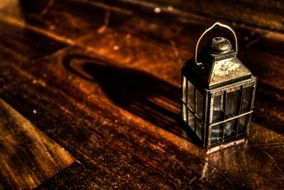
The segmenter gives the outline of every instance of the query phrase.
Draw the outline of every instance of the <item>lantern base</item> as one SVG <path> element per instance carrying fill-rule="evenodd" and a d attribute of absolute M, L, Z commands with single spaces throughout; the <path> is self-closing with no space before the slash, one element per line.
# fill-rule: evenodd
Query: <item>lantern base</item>
<path fill-rule="evenodd" d="M 218 151 L 218 150 L 233 146 L 234 146 L 245 143 L 246 141 L 247 143 L 247 139 L 245 138 L 238 140 L 222 144 L 218 145 L 219 146 L 215 146 L 211 148 L 209 148 L 206 152 L 206 154 L 208 154 Z"/>

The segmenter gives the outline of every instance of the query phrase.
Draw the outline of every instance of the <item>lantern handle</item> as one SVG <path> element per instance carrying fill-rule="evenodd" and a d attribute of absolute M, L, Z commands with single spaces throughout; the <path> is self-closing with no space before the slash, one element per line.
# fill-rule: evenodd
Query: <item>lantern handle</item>
<path fill-rule="evenodd" d="M 235 39 L 235 50 L 237 55 L 238 53 L 238 42 L 236 34 L 234 30 L 229 26 L 225 24 L 219 22 L 215 22 L 212 26 L 205 30 L 199 38 L 196 45 L 195 50 L 195 62 L 198 66 L 197 56 L 199 45 L 200 42 L 204 35 L 211 30 L 216 26 L 219 26 L 227 29 L 231 31 Z"/>

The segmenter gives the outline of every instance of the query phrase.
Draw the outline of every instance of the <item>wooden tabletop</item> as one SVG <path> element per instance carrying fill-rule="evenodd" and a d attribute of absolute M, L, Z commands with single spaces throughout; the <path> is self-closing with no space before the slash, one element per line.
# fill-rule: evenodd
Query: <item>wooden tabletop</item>
<path fill-rule="evenodd" d="M 153 4 L 122 0 L 120 4 L 108 1 L 69 0 L 55 1 L 39 1 L 30 5 L 27 0 L 23 0 L 17 3 L 7 0 L 0 8 L 0 159 L 0 189 L 102 189 L 284 189 L 284 36 L 279 29 L 250 22 L 235 21 L 230 17 L 218 17 L 218 20 L 229 24 L 236 30 L 239 40 L 239 57 L 258 79 L 255 107 L 248 141 L 244 144 L 224 149 L 207 155 L 206 150 L 196 145 L 185 129 L 179 124 L 180 112 L 180 71 L 186 60 L 192 57 L 196 42 L 201 33 L 216 20 L 214 15 L 202 13 L 198 14 L 198 10 L 192 12 L 165 6 L 157 7 Z"/>

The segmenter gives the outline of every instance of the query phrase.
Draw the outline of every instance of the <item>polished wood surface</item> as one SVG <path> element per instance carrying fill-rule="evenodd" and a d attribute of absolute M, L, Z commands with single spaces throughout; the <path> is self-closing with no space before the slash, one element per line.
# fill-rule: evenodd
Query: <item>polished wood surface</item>
<path fill-rule="evenodd" d="M 137 7 L 127 3 L 119 4 L 109 1 L 103 2 L 62 0 L 51 3 L 47 10 L 43 8 L 34 12 L 28 11 L 26 6 L 16 4 L 13 8 L 2 10 L 0 17 L 0 97 L 41 131 L 70 153 L 77 160 L 72 165 L 40 184 L 38 189 L 282 189 L 284 185 L 284 124 L 283 96 L 284 84 L 283 53 L 284 35 L 274 30 L 267 30 L 242 24 L 233 25 L 239 37 L 240 45 L 239 57 L 252 71 L 258 78 L 258 85 L 255 110 L 248 140 L 245 144 L 225 149 L 208 155 L 205 149 L 198 147 L 188 132 L 180 123 L 180 72 L 185 60 L 192 56 L 196 41 L 205 28 L 212 24 L 214 18 L 200 14 L 181 14 L 175 15 L 165 12 L 158 12 L 146 6 Z M 1 177 L 0 182 L 5 189 L 8 179 Z"/>

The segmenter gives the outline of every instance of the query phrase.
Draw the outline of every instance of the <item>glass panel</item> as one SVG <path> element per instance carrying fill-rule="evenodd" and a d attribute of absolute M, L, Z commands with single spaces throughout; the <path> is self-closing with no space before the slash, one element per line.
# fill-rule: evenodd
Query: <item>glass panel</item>
<path fill-rule="evenodd" d="M 223 127 L 224 126 L 223 136 L 225 140 L 226 139 L 232 137 L 234 137 L 236 135 L 237 125 L 237 120 L 231 120 L 233 121 L 229 121 L 225 123 L 224 123 Z"/>
<path fill-rule="evenodd" d="M 187 118 L 186 112 L 187 110 L 186 106 L 183 102 L 182 104 L 182 117 L 185 122 L 188 120 L 186 120 Z"/>
<path fill-rule="evenodd" d="M 213 117 L 212 121 L 214 122 L 223 120 L 223 95 L 218 96 L 214 97 L 213 102 Z"/>
<path fill-rule="evenodd" d="M 228 118 L 235 116 L 239 114 L 239 111 L 240 103 L 239 103 L 241 98 L 240 94 L 240 90 L 238 90 L 227 94 L 226 105 L 226 109 L 225 113 L 227 119 Z"/>
<path fill-rule="evenodd" d="M 187 90 L 188 88 L 187 93 L 187 99 L 188 97 L 187 102 L 187 104 L 192 111 L 194 111 L 194 101 L 195 103 L 194 98 L 194 89 L 195 91 L 193 84 L 189 81 L 187 81 Z"/>
<path fill-rule="evenodd" d="M 222 125 L 215 125 L 217 126 L 212 126 L 211 133 L 211 143 L 213 144 L 219 142 L 221 142 L 222 129 Z"/>
<path fill-rule="evenodd" d="M 196 132 L 196 133 L 200 140 L 201 138 L 202 140 L 202 130 L 203 126 L 201 125 L 199 121 L 197 121 Z"/>
<path fill-rule="evenodd" d="M 183 76 L 182 87 L 182 100 L 185 104 L 186 100 L 186 96 L 187 98 L 186 94 L 186 90 L 187 80 L 185 76 Z"/>
<path fill-rule="evenodd" d="M 249 119 L 250 116 L 248 115 L 244 116 L 240 118 L 239 119 L 239 125 L 238 134 L 241 134 L 246 132 L 246 130 Z"/>
<path fill-rule="evenodd" d="M 253 88 L 251 87 L 247 87 L 249 88 L 244 88 L 243 91 L 243 96 L 242 109 L 241 111 L 242 113 L 250 111 L 251 105 L 252 94 Z"/>
<path fill-rule="evenodd" d="M 195 118 L 193 114 L 188 110 L 188 124 L 193 131 L 195 131 Z"/>
<path fill-rule="evenodd" d="M 196 112 L 197 116 L 201 119 L 203 119 L 203 97 L 201 93 L 197 90 L 196 91 L 197 104 L 196 108 L 197 108 Z"/>

